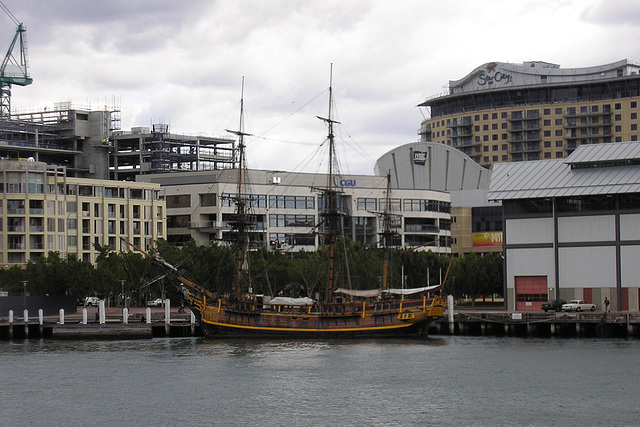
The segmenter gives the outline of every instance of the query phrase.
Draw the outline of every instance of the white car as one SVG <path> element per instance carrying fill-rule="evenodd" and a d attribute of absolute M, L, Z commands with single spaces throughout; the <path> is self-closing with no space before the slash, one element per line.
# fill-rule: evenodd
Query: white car
<path fill-rule="evenodd" d="M 91 307 L 92 306 L 98 306 L 98 305 L 101 300 L 100 298 L 93 296 L 89 296 L 84 299 L 84 305 L 87 306 Z"/>
<path fill-rule="evenodd" d="M 162 307 L 164 303 L 164 301 L 160 298 L 156 298 L 151 300 L 150 299 L 147 303 L 147 306 L 152 307 Z"/>
<path fill-rule="evenodd" d="M 574 311 L 579 312 L 585 310 L 595 311 L 596 307 L 596 304 L 587 303 L 583 300 L 579 300 L 571 300 L 565 304 L 562 305 L 562 311 Z"/>

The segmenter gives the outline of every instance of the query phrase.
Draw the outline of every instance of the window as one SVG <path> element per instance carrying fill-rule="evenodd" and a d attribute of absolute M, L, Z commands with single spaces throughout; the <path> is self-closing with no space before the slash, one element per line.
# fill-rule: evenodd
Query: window
<path fill-rule="evenodd" d="M 308 196 L 289 196 L 279 195 L 277 196 L 269 196 L 269 208 L 295 209 L 315 209 L 314 197 Z"/>
<path fill-rule="evenodd" d="M 385 210 L 385 209 L 391 212 L 400 212 L 402 207 L 401 206 L 401 199 L 397 199 L 392 198 L 388 199 L 380 199 L 379 202 L 380 210 Z M 387 205 L 388 202 L 388 207 Z"/>
<path fill-rule="evenodd" d="M 315 215 L 303 215 L 281 214 L 269 214 L 269 227 L 313 227 L 315 224 Z"/>
<path fill-rule="evenodd" d="M 188 227 L 188 226 L 190 222 L 190 215 L 171 215 L 167 217 L 167 227 L 170 228 L 183 228 Z"/>
<path fill-rule="evenodd" d="M 373 198 L 357 198 L 357 209 L 360 210 L 376 210 L 377 208 L 377 199 Z M 489 147 L 484 147 L 487 148 Z"/>
<path fill-rule="evenodd" d="M 561 115 L 563 112 L 562 108 L 555 108 L 555 114 L 557 115 Z"/>
<path fill-rule="evenodd" d="M 550 148 L 551 146 L 551 141 L 544 141 L 544 148 Z"/>
<path fill-rule="evenodd" d="M 559 140 L 555 142 L 555 146 L 558 147 L 563 147 L 563 141 Z"/>
<path fill-rule="evenodd" d="M 637 108 L 637 103 L 636 101 L 632 101 L 630 104 L 631 108 Z"/>
<path fill-rule="evenodd" d="M 166 196 L 166 204 L 167 208 L 171 208 L 190 207 L 191 205 L 190 199 L 190 195 L 181 195 L 177 196 Z"/>
<path fill-rule="evenodd" d="M 200 206 L 216 206 L 217 198 L 215 193 L 213 194 L 201 194 L 200 197 Z"/>
<path fill-rule="evenodd" d="M 28 175 L 28 192 L 31 193 L 44 194 L 44 175 L 39 173 L 34 173 L 30 172 Z"/>

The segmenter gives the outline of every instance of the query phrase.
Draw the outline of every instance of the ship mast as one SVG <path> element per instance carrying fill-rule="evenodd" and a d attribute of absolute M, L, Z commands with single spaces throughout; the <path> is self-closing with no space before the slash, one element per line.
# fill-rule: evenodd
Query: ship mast
<path fill-rule="evenodd" d="M 383 214 L 383 230 L 382 235 L 384 254 L 382 290 L 386 290 L 388 287 L 388 276 L 390 252 L 392 234 L 391 227 L 391 216 L 390 212 L 391 208 L 390 189 L 391 174 L 389 170 L 387 177 L 387 183 L 385 204 Z"/>
<path fill-rule="evenodd" d="M 237 296 L 240 297 L 243 291 L 248 287 L 249 279 L 248 255 L 249 237 L 247 230 L 249 223 L 247 208 L 247 201 L 243 194 L 243 175 L 246 161 L 245 156 L 245 150 L 244 137 L 252 135 L 244 132 L 244 75 L 242 79 L 239 126 L 238 130 L 226 130 L 238 136 L 238 164 L 237 187 L 237 193 L 235 197 L 236 209 L 235 220 L 233 225 L 237 232 L 237 273 L 236 288 Z"/>
<path fill-rule="evenodd" d="M 329 98 L 328 114 L 326 118 L 316 116 L 321 120 L 327 123 L 328 127 L 329 155 L 329 169 L 327 187 L 323 192 L 326 205 L 324 215 L 328 224 L 329 232 L 329 273 L 327 289 L 327 302 L 333 301 L 333 291 L 335 280 L 335 245 L 339 222 L 338 202 L 339 192 L 333 189 L 334 183 L 333 174 L 335 155 L 333 124 L 339 122 L 332 120 L 332 105 L 333 101 L 332 92 L 332 68 L 333 64 L 331 64 L 330 73 Z"/>

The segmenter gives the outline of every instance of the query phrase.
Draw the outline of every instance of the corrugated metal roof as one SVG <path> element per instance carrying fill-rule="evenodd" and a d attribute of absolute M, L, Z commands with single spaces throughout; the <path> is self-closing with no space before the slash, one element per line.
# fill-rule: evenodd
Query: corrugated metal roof
<path fill-rule="evenodd" d="M 494 166 L 488 197 L 492 200 L 577 196 L 578 195 L 615 194 L 640 192 L 640 165 L 632 164 L 621 166 L 577 168 L 572 169 L 570 164 L 630 160 L 640 160 L 640 143 L 615 143 L 581 146 L 566 160 L 550 160 L 527 162 L 502 163 Z"/>
<path fill-rule="evenodd" d="M 592 163 L 596 162 L 619 161 L 625 160 L 640 159 L 640 143 L 636 142 L 626 142 L 624 143 L 601 144 L 581 145 L 566 159 L 565 163 L 570 164 Z"/>

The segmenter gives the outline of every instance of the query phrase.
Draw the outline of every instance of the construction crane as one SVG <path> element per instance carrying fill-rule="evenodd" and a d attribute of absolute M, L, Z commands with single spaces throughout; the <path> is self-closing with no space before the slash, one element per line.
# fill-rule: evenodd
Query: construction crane
<path fill-rule="evenodd" d="M 15 17 L 4 4 L 0 0 L 0 7 L 9 17 L 17 27 L 15 34 L 6 54 L 0 66 L 0 118 L 9 118 L 11 114 L 11 106 L 10 102 L 12 85 L 26 86 L 32 83 L 32 79 L 28 73 L 27 49 L 26 40 L 26 27 L 20 22 Z"/>

